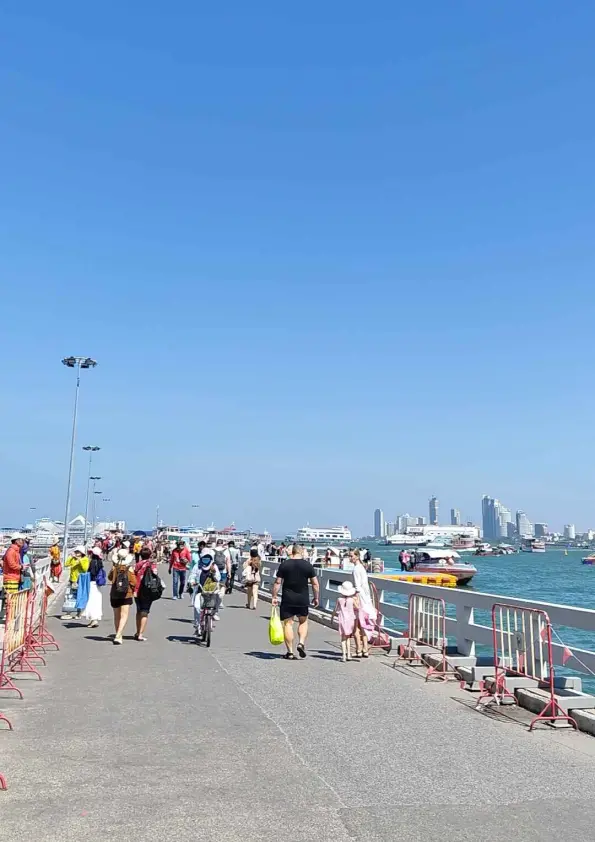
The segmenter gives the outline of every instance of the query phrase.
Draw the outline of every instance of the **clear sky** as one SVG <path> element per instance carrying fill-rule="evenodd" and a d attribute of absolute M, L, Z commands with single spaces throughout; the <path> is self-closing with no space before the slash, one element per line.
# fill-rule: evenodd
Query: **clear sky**
<path fill-rule="evenodd" d="M 483 492 L 552 525 L 595 526 L 593 322 L 595 304 L 594 5 L 553 1 L 452 2 L 223 0 L 210 4 L 188 0 L 82 3 L 78 0 L 30 0 L 3 5 L 0 56 L 0 248 L 3 384 L 0 524 L 20 524 L 34 505 L 39 515 L 63 517 L 74 377 L 59 361 L 64 355 L 92 355 L 100 366 L 84 374 L 78 443 L 102 446 L 97 463 L 109 515 L 125 517 L 133 526 L 152 525 L 157 503 L 166 522 L 230 523 L 281 532 L 306 524 L 348 524 L 357 534 L 371 531 L 373 509 L 426 513 L 430 494 L 478 520 Z M 73 513 L 83 507 L 86 465 L 78 458 Z"/>

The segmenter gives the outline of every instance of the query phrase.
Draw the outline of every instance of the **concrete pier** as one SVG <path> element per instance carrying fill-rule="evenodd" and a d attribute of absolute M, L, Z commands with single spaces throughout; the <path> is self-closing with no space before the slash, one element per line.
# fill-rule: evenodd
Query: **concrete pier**
<path fill-rule="evenodd" d="M 26 699 L 1 701 L 16 730 L 0 734 L 0 768 L 7 776 L 10 790 L 0 794 L 0 838 L 13 841 L 34 839 L 66 842 L 128 840 L 268 840 L 291 839 L 384 842 L 390 840 L 475 840 L 493 826 L 520 840 L 554 840 L 566 833 L 578 842 L 592 840 L 595 821 L 595 740 L 582 734 L 547 730 L 529 734 L 524 726 L 483 716 L 461 702 L 461 692 L 451 685 L 426 684 L 418 677 L 388 667 L 381 656 L 345 665 L 338 661 L 336 632 L 312 623 L 308 659 L 289 663 L 268 643 L 266 602 L 255 612 L 245 611 L 241 593 L 229 598 L 209 651 L 188 642 L 192 631 L 189 604 L 164 599 L 153 607 L 146 644 L 128 640 L 118 648 L 105 639 L 111 628 L 109 612 L 98 630 L 52 620 L 51 627 L 63 649 L 50 656 L 42 683 L 22 679 Z"/>

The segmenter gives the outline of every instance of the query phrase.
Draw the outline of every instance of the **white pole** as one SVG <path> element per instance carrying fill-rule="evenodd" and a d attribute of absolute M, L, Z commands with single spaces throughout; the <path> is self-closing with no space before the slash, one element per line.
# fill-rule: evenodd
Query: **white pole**
<path fill-rule="evenodd" d="M 76 434 L 80 380 L 81 362 L 77 361 L 76 368 L 77 372 L 73 418 L 71 443 L 68 481 L 63 540 L 63 562 L 65 565 L 67 558 L 67 549 L 69 529 L 69 523 L 73 470 Z"/>
<path fill-rule="evenodd" d="M 90 448 L 89 453 L 88 480 L 86 494 L 85 514 L 84 535 L 84 542 L 85 548 L 87 541 L 87 535 L 88 513 L 89 501 L 91 469 L 92 457 L 93 452 Z"/>

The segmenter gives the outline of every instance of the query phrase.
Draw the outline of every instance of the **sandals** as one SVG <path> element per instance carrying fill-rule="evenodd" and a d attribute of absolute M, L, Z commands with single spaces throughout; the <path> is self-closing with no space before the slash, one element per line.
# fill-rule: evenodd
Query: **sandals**
<path fill-rule="evenodd" d="M 293 652 L 286 652 L 283 656 L 284 659 L 289 660 L 296 660 L 296 658 Z"/>
<path fill-rule="evenodd" d="M 300 643 L 297 646 L 297 651 L 299 655 L 302 659 L 307 657 L 307 655 L 304 644 Z"/>

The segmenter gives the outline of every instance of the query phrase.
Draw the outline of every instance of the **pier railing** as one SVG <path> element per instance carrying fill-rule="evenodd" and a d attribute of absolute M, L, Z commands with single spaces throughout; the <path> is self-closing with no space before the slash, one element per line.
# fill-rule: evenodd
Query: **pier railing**
<path fill-rule="evenodd" d="M 595 610 L 479 592 L 464 588 L 444 588 L 392 580 L 370 575 L 370 581 L 374 583 L 379 593 L 380 611 L 383 616 L 383 628 L 390 634 L 397 638 L 405 634 L 408 621 L 408 596 L 415 593 L 444 600 L 447 607 L 446 630 L 449 641 L 461 655 L 472 656 L 480 654 L 477 647 L 493 647 L 493 635 L 491 614 L 494 604 L 503 603 L 514 607 L 546 611 L 554 628 L 561 629 L 560 637 L 563 642 L 553 640 L 553 663 L 584 674 L 595 675 L 595 651 L 580 648 L 567 639 L 564 633 L 566 629 L 577 630 L 593 634 L 593 645 L 595 650 Z M 318 571 L 320 587 L 320 610 L 330 616 L 334 606 L 339 586 L 345 581 L 353 581 L 350 572 L 325 568 Z M 271 559 L 263 564 L 261 590 L 271 592 L 279 562 Z"/>

